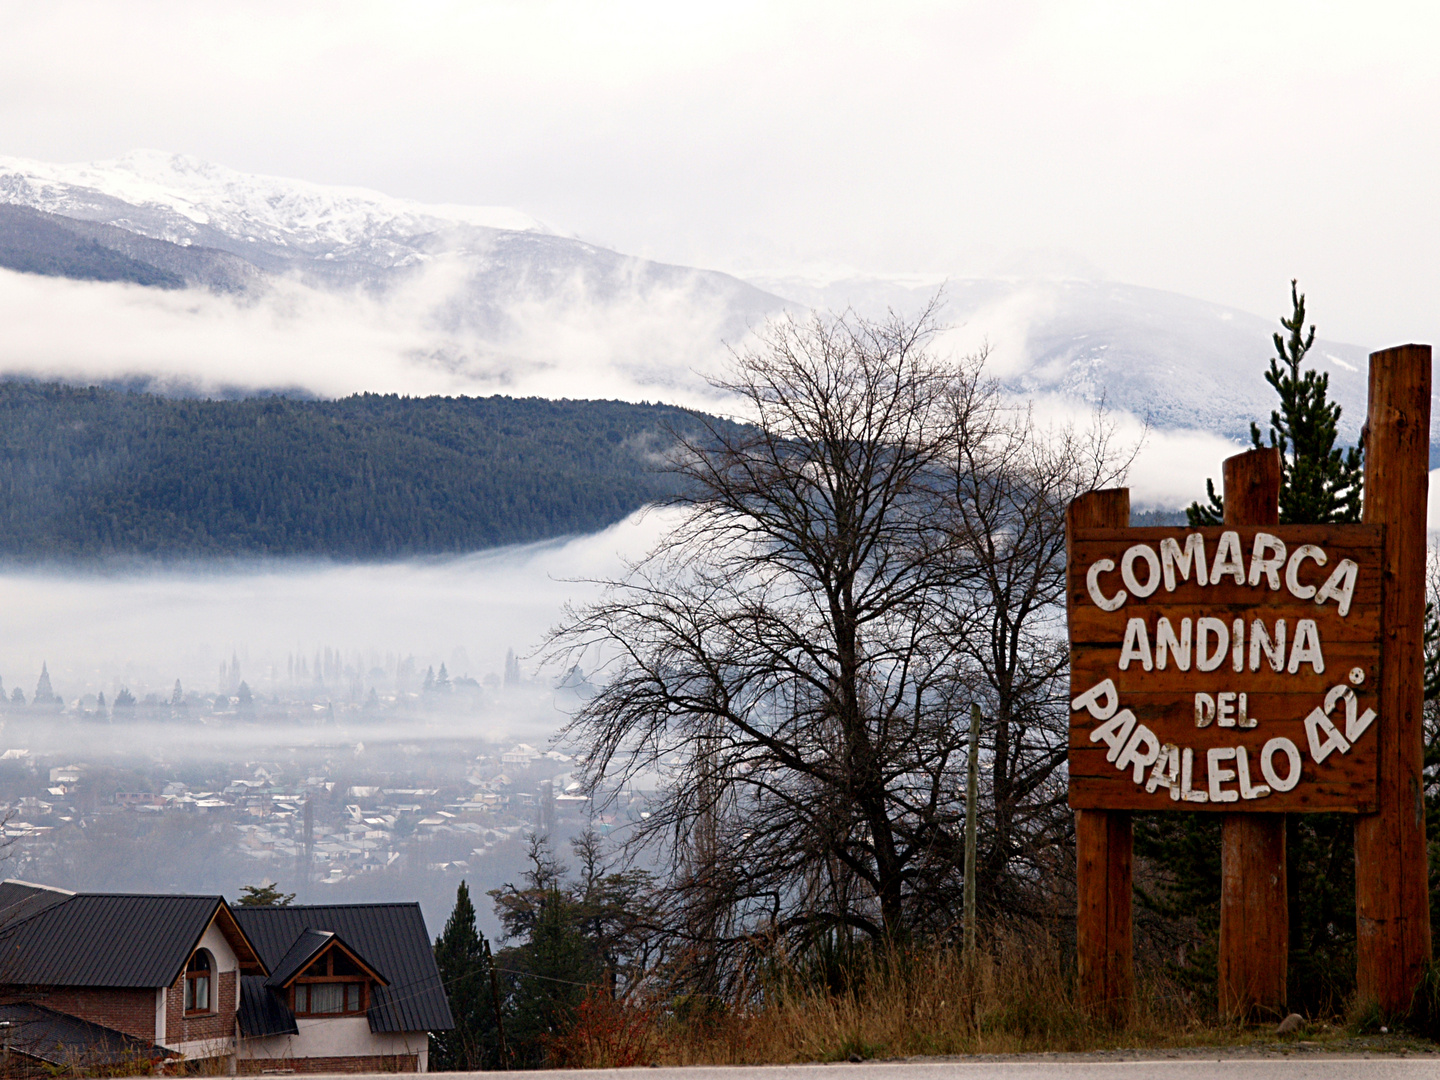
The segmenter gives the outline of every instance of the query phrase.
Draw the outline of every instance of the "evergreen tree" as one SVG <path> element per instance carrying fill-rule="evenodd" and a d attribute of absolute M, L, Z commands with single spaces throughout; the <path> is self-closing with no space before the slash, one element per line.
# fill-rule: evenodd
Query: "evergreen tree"
<path fill-rule="evenodd" d="M 438 692 L 447 693 L 451 690 L 451 681 L 449 677 L 445 663 L 442 662 L 438 673 L 436 677 L 433 689 Z"/>
<path fill-rule="evenodd" d="M 267 880 L 258 886 L 248 885 L 241 888 L 237 905 L 247 907 L 288 907 L 294 899 L 296 894 L 283 894 L 274 882 Z"/>
<path fill-rule="evenodd" d="M 519 662 L 513 650 L 508 648 L 506 657 L 503 684 L 506 688 L 518 687 L 520 681 L 520 675 Z"/>
<path fill-rule="evenodd" d="M 246 682 L 242 680 L 239 684 L 237 695 L 237 710 L 242 713 L 249 713 L 253 712 L 253 696 L 251 691 Z"/>
<path fill-rule="evenodd" d="M 175 682 L 170 701 L 171 708 L 184 708 L 185 702 L 181 682 L 178 678 Z"/>
<path fill-rule="evenodd" d="M 422 686 L 422 693 L 428 694 L 434 691 L 436 680 L 433 666 L 428 666 Z"/>
<path fill-rule="evenodd" d="M 26 704 L 26 700 L 22 690 L 18 686 L 13 689 L 11 696 L 11 704 L 15 707 L 24 707 Z"/>
<path fill-rule="evenodd" d="M 1292 280 L 1292 315 L 1280 320 L 1288 335 L 1274 334 L 1275 353 L 1265 377 L 1279 399 L 1279 408 L 1271 412 L 1268 445 L 1281 451 L 1282 475 L 1279 505 L 1281 524 L 1322 524 L 1360 521 L 1364 447 L 1342 449 L 1335 446 L 1341 406 L 1328 400 L 1328 374 L 1301 368 L 1315 338 L 1315 326 L 1305 327 L 1305 299 Z M 1289 925 L 1289 1004 L 1293 1010 L 1312 1012 L 1338 1007 L 1354 987 L 1355 939 L 1353 819 L 1343 814 L 1291 814 L 1286 817 L 1287 880 Z M 1172 918 L 1187 912 L 1196 919 L 1205 942 L 1188 957 L 1181 976 L 1213 994 L 1220 890 L 1219 826 L 1205 814 L 1166 813 L 1136 816 L 1136 850 L 1169 871 L 1166 894 L 1141 892 L 1142 903 Z M 1223 522 L 1223 500 L 1207 480 L 1208 505 L 1192 504 L 1186 512 L 1192 527 Z M 1258 425 L 1251 423 L 1252 446 L 1258 450 L 1266 446 Z"/>
<path fill-rule="evenodd" d="M 122 709 L 133 710 L 137 704 L 136 699 L 132 692 L 126 687 L 122 687 L 116 696 L 114 703 L 114 709 Z"/>
<path fill-rule="evenodd" d="M 37 706 L 48 706 L 61 702 L 53 690 L 48 672 L 48 665 L 42 661 L 42 671 L 39 678 L 36 691 L 32 703 Z"/>
<path fill-rule="evenodd" d="M 466 882 L 462 880 L 458 888 L 455 906 L 434 946 L 436 963 L 448 996 L 455 1027 L 451 1030 L 432 1034 L 430 1068 L 437 1071 L 469 1071 L 504 1067 L 500 1059 L 495 995 L 491 977 L 488 946 L 476 926 L 476 914 Z"/>
<path fill-rule="evenodd" d="M 105 696 L 102 689 L 97 695 L 96 714 L 98 718 L 103 719 L 108 718 L 108 710 Z M 0 693 L 4 693 L 1 689 Z"/>
<path fill-rule="evenodd" d="M 1279 320 L 1289 335 L 1273 334 L 1276 356 L 1271 358 L 1265 378 L 1279 397 L 1279 409 L 1271 411 L 1268 445 L 1281 451 L 1282 477 L 1279 505 L 1281 524 L 1321 524 L 1360 521 L 1363 472 L 1363 447 L 1340 448 L 1335 445 L 1342 407 L 1328 400 L 1328 373 L 1301 369 L 1316 336 L 1313 324 L 1305 331 L 1305 299 L 1292 279 L 1292 316 Z M 1186 510 L 1191 526 L 1220 524 L 1223 520 L 1223 499 L 1215 490 L 1213 480 L 1207 480 L 1207 506 L 1196 502 Z M 1267 445 L 1257 424 L 1251 423 L 1252 448 L 1261 449 Z"/>

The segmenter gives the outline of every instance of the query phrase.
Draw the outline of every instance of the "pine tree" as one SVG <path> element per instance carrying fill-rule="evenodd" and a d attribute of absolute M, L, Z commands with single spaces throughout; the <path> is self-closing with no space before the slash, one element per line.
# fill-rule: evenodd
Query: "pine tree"
<path fill-rule="evenodd" d="M 1305 298 L 1292 279 L 1292 316 L 1279 320 L 1289 335 L 1273 334 L 1276 356 L 1271 358 L 1265 377 L 1281 401 L 1278 410 L 1271 410 L 1268 445 L 1281 451 L 1282 477 L 1279 506 L 1281 524 L 1321 524 L 1360 521 L 1363 472 L 1363 447 L 1342 448 L 1335 446 L 1342 407 L 1328 400 L 1329 373 L 1301 369 L 1316 336 L 1313 324 L 1305 331 Z M 1194 503 L 1186 510 L 1191 526 L 1220 524 L 1223 520 L 1223 499 L 1215 490 L 1213 480 L 1207 480 L 1208 505 Z M 1257 424 L 1251 423 L 1252 448 L 1261 449 L 1267 445 Z"/>
<path fill-rule="evenodd" d="M 177 679 L 175 682 L 170 701 L 171 708 L 183 708 L 185 704 L 184 694 L 182 689 L 181 680 Z"/>
<path fill-rule="evenodd" d="M 42 669 L 33 700 L 33 704 L 39 706 L 47 706 L 55 703 L 60 700 L 53 691 L 46 663 L 42 661 Z"/>
<path fill-rule="evenodd" d="M 447 693 L 451 690 L 451 683 L 445 663 L 442 662 L 434 683 L 433 689 L 438 692 Z"/>
<path fill-rule="evenodd" d="M 437 1071 L 493 1069 L 502 1066 L 498 1047 L 496 1011 L 486 942 L 476 927 L 476 915 L 466 882 L 462 880 L 457 891 L 456 905 L 434 947 L 436 963 L 448 996 L 455 1025 L 453 1030 L 432 1034 L 430 1068 Z"/>
<path fill-rule="evenodd" d="M 518 687 L 520 680 L 520 674 L 519 663 L 513 649 L 508 649 L 505 664 L 503 684 L 506 688 Z"/>

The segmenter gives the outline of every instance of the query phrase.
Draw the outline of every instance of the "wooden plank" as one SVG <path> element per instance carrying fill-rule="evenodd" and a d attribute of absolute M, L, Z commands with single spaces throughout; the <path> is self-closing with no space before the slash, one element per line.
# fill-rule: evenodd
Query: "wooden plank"
<path fill-rule="evenodd" d="M 1217 978 L 1220 1016 L 1249 1020 L 1257 1016 L 1278 1019 L 1286 1015 L 1288 955 L 1288 905 L 1286 881 L 1286 837 L 1284 816 L 1232 811 L 1222 821 L 1222 871 Z M 1277 448 L 1234 455 L 1223 464 L 1225 525 L 1278 526 L 1282 459 Z M 1361 764 L 1347 755 L 1331 754 L 1326 764 L 1340 756 L 1340 766 Z M 1266 732 L 1276 732 L 1279 725 L 1266 721 Z M 1335 628 L 1330 622 L 1348 623 L 1338 618 L 1327 622 L 1333 635 Z M 1248 808 L 1266 800 L 1252 800 L 1244 805 Z M 1302 781 L 1296 792 L 1312 786 Z M 1328 554 L 1333 562 L 1336 557 L 1333 548 Z M 1270 716 L 1262 709 L 1255 716 Z M 1373 739 L 1362 746 L 1374 747 Z M 1361 560 L 1360 566 L 1375 565 Z"/>
<path fill-rule="evenodd" d="M 1431 390 L 1431 348 L 1427 345 L 1404 345 L 1370 355 L 1363 517 L 1368 524 L 1385 526 L 1384 551 L 1383 645 L 1385 669 L 1378 729 L 1378 809 L 1356 822 L 1357 992 L 1391 1014 L 1406 1009 L 1431 952 L 1422 772 L 1423 624 L 1425 595 L 1426 517 Z"/>
<path fill-rule="evenodd" d="M 1117 1027 L 1127 1020 L 1133 996 L 1132 825 L 1130 813 L 1116 810 L 1077 810 L 1075 817 L 1077 864 L 1077 974 L 1081 1001 L 1097 1015 Z M 1129 489 L 1113 489 L 1088 493 L 1073 501 L 1067 509 L 1067 541 L 1081 528 L 1125 526 L 1129 520 Z"/>

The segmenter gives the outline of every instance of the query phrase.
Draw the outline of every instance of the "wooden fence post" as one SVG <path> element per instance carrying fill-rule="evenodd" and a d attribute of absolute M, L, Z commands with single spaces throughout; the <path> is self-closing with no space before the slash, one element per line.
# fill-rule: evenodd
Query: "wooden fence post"
<path fill-rule="evenodd" d="M 1077 865 L 1077 958 L 1080 997 L 1087 1007 L 1114 1025 L 1122 1025 L 1128 1017 L 1133 994 L 1132 871 L 1133 834 L 1130 811 L 1075 810 Z M 1067 543 L 1076 528 L 1126 528 L 1129 524 L 1129 490 L 1122 488 L 1090 492 L 1074 500 L 1067 509 Z"/>
<path fill-rule="evenodd" d="M 1285 815 L 1248 812 L 1224 814 L 1222 825 L 1222 867 L 1218 969 L 1219 1009 L 1223 1017 L 1245 1020 L 1256 1014 L 1283 1016 L 1287 1000 L 1288 934 Z M 1278 448 L 1247 451 L 1223 462 L 1224 520 L 1225 525 L 1278 525 L 1281 460 Z"/>
<path fill-rule="evenodd" d="M 1358 991 L 1392 1014 L 1406 1009 L 1432 951 L 1422 773 L 1423 635 L 1431 379 L 1431 346 L 1410 344 L 1370 354 L 1364 474 L 1364 523 L 1384 525 L 1383 672 L 1377 728 L 1378 748 L 1377 813 L 1358 816 L 1355 826 Z"/>

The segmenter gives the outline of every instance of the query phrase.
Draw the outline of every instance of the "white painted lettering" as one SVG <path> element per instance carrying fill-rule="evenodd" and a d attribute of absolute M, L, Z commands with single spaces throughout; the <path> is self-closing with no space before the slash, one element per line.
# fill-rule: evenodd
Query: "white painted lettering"
<path fill-rule="evenodd" d="M 1175 665 L 1180 671 L 1189 671 L 1191 662 L 1192 620 L 1188 617 L 1181 619 L 1180 639 L 1176 638 L 1172 625 L 1166 616 L 1158 619 L 1155 649 L 1155 665 L 1160 670 L 1165 670 L 1169 656 L 1174 655 Z"/>
<path fill-rule="evenodd" d="M 1237 585 L 1245 585 L 1245 576 L 1242 555 L 1238 533 L 1234 531 L 1224 531 L 1221 536 L 1217 548 L 1214 562 L 1210 571 L 1210 582 L 1218 585 L 1221 575 L 1231 575 Z"/>
<path fill-rule="evenodd" d="M 1118 591 L 1113 598 L 1105 598 L 1099 587 L 1099 574 L 1115 570 L 1114 561 L 1107 559 L 1100 559 L 1091 565 L 1087 572 L 1087 590 L 1091 599 L 1102 611 L 1111 612 L 1121 607 L 1127 598 L 1127 594 L 1123 589 Z"/>
<path fill-rule="evenodd" d="M 1161 747 L 1160 741 L 1146 724 L 1138 724 L 1123 750 L 1115 762 L 1117 768 L 1122 772 L 1133 765 L 1133 781 L 1138 784 L 1144 781 L 1144 770 L 1158 760 Z"/>
<path fill-rule="evenodd" d="M 1233 728 L 1236 724 L 1235 704 L 1237 695 L 1233 692 L 1221 692 L 1216 695 L 1217 711 L 1217 726 L 1227 728 Z"/>
<path fill-rule="evenodd" d="M 1213 671 L 1220 667 L 1229 648 L 1229 631 L 1224 621 L 1211 617 L 1201 617 L 1196 624 L 1195 666 L 1200 671 Z M 1212 654 L 1210 650 L 1209 641 L 1212 636 L 1217 640 Z"/>
<path fill-rule="evenodd" d="M 1196 583 L 1202 587 L 1208 584 L 1203 535 L 1199 533 L 1191 533 L 1186 538 L 1184 549 L 1173 537 L 1165 537 L 1160 544 L 1160 557 L 1167 591 L 1174 591 L 1177 583 L 1177 570 L 1180 581 L 1189 578 L 1193 561 Z"/>
<path fill-rule="evenodd" d="M 1216 701 L 1209 694 L 1197 692 L 1195 696 L 1194 712 L 1195 724 L 1197 728 L 1207 727 L 1216 717 Z"/>
<path fill-rule="evenodd" d="M 1248 751 L 1244 746 L 1236 747 L 1236 759 L 1239 791 L 1242 799 L 1251 800 L 1265 797 L 1271 794 L 1271 788 L 1265 784 L 1252 785 L 1248 759 Z"/>
<path fill-rule="evenodd" d="M 1187 746 L 1182 753 L 1181 786 L 1181 800 L 1196 803 L 1205 803 L 1209 801 L 1208 796 L 1204 790 L 1193 790 L 1192 785 L 1194 751 Z"/>
<path fill-rule="evenodd" d="M 1240 691 L 1237 702 L 1237 727 L 1244 729 L 1252 729 L 1258 725 L 1258 719 L 1248 716 L 1248 694 Z"/>
<path fill-rule="evenodd" d="M 1121 671 L 1128 670 L 1131 660 L 1140 660 L 1144 671 L 1152 671 L 1153 664 L 1146 623 L 1143 618 L 1136 617 L 1128 620 L 1118 665 Z"/>
<path fill-rule="evenodd" d="M 1131 593 L 1138 597 L 1148 597 L 1158 589 L 1162 580 L 1161 563 L 1154 550 L 1147 545 L 1137 544 L 1126 550 L 1121 561 L 1121 572 L 1122 580 Z M 1147 579 L 1145 584 L 1141 585 L 1135 575 L 1134 565 L 1137 558 L 1143 559 L 1147 566 Z"/>
<path fill-rule="evenodd" d="M 1268 784 L 1277 792 L 1287 792 L 1297 786 L 1301 777 L 1302 761 L 1300 752 L 1290 739 L 1283 737 L 1274 737 L 1267 741 L 1261 751 L 1260 758 L 1261 771 Z M 1278 752 L 1283 752 L 1288 759 L 1287 776 L 1282 780 L 1274 766 L 1274 755 Z"/>
<path fill-rule="evenodd" d="M 1328 714 L 1333 711 L 1336 704 L 1343 698 L 1345 702 L 1345 739 L 1353 745 L 1375 720 L 1376 716 L 1373 710 L 1367 708 L 1363 714 L 1357 715 L 1358 707 L 1358 699 L 1351 687 L 1341 684 L 1331 689 L 1325 698 L 1324 711 Z"/>
<path fill-rule="evenodd" d="M 1116 715 L 1093 730 L 1090 735 L 1090 742 L 1105 742 L 1109 748 L 1106 755 L 1106 761 L 1113 763 L 1119 755 L 1130 737 L 1136 722 L 1135 714 L 1127 708 L 1119 711 Z"/>
<path fill-rule="evenodd" d="M 1179 786 L 1180 750 L 1176 745 L 1167 743 L 1161 746 L 1159 755 L 1149 778 L 1146 783 L 1146 793 L 1152 793 L 1160 787 L 1168 789 L 1172 800 L 1178 800 L 1180 795 Z"/>
<path fill-rule="evenodd" d="M 1322 763 L 1330 753 L 1338 749 L 1342 754 L 1348 752 L 1350 744 L 1334 725 L 1321 709 L 1317 707 L 1310 712 L 1304 720 L 1311 758 L 1317 764 Z"/>
<path fill-rule="evenodd" d="M 1288 673 L 1293 674 L 1297 673 L 1301 664 L 1309 662 L 1315 674 L 1323 674 L 1325 668 L 1317 626 L 1315 620 L 1303 619 L 1297 622 L 1295 639 L 1287 666 Z"/>
<path fill-rule="evenodd" d="M 1113 716 L 1118 706 L 1118 693 L 1113 680 L 1107 678 L 1073 700 L 1071 707 L 1072 711 L 1087 710 L 1094 719 L 1106 720 Z"/>
<path fill-rule="evenodd" d="M 1265 657 L 1274 672 L 1281 672 L 1285 666 L 1286 624 L 1284 619 L 1277 620 L 1273 645 L 1262 620 L 1256 618 L 1252 623 L 1250 637 L 1250 657 L 1249 666 L 1251 671 L 1259 671 L 1261 666 L 1261 656 Z"/>
<path fill-rule="evenodd" d="M 1316 589 L 1314 585 L 1302 585 L 1298 578 L 1298 571 L 1303 560 L 1307 558 L 1313 559 L 1318 566 L 1324 566 L 1328 560 L 1324 551 L 1316 545 L 1305 544 L 1299 547 L 1291 555 L 1287 563 L 1285 580 L 1287 589 L 1298 599 L 1309 599 L 1315 595 Z"/>
<path fill-rule="evenodd" d="M 1280 567 L 1286 563 L 1286 546 L 1283 541 L 1269 533 L 1257 532 L 1253 542 L 1251 563 L 1248 582 L 1251 587 L 1258 586 L 1262 573 L 1265 577 L 1269 588 L 1276 591 L 1280 590 Z M 1263 556 L 1266 551 L 1270 553 L 1268 557 Z"/>
<path fill-rule="evenodd" d="M 1244 671 L 1244 618 L 1235 618 L 1232 623 L 1231 631 L 1232 645 L 1231 650 L 1233 672 L 1240 673 Z"/>
<path fill-rule="evenodd" d="M 1239 792 L 1221 789 L 1221 784 L 1229 780 L 1236 779 L 1236 770 L 1221 767 L 1221 762 L 1236 759 L 1236 749 L 1232 747 L 1218 747 L 1207 750 L 1207 768 L 1209 800 L 1213 802 L 1239 802 Z"/>
<path fill-rule="evenodd" d="M 1343 559 L 1316 594 L 1314 598 L 1316 604 L 1321 605 L 1328 599 L 1336 599 L 1340 616 L 1347 617 L 1349 611 L 1358 574 L 1358 566 L 1353 560 Z"/>

